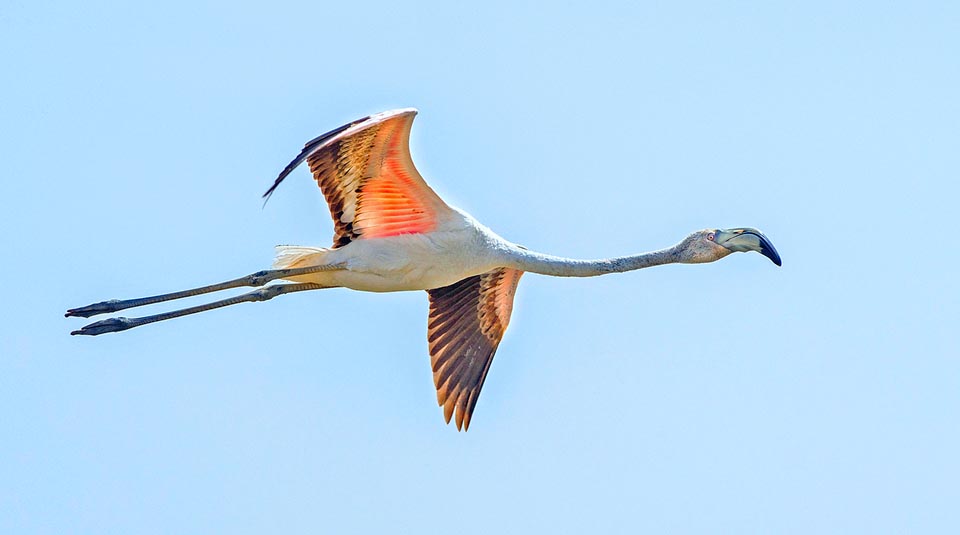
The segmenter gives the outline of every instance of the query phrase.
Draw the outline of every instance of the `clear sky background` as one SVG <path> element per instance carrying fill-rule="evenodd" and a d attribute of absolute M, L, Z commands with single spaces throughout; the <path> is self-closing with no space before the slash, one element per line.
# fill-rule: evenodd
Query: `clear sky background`
<path fill-rule="evenodd" d="M 586 532 L 757 533 L 950 532 L 960 526 L 960 367 L 957 205 L 960 165 L 960 10 L 956 2 L 644 2 L 401 4 L 397 2 L 211 3 L 48 2 L 8 0 L 0 8 L 0 157 L 6 201 L 0 215 L 4 315 L 0 327 L 0 533 L 428 533 Z M 492 367 L 469 434 L 444 425 L 432 385 L 425 336 L 425 293 L 378 295 L 338 290 L 293 295 L 95 338 L 68 336 L 87 321 L 61 317 L 66 309 L 105 299 L 151 295 L 240 276 L 270 266 L 275 243 L 329 245 L 333 226 L 309 172 L 299 169 L 262 209 L 260 196 L 307 139 L 364 115 L 407 105 L 419 108 L 411 148 L 420 171 L 441 195 L 510 239 L 543 252 L 590 259 L 671 246 L 693 229 L 754 225 L 767 233 L 784 257 L 781 269 L 755 253 L 701 266 L 671 266 L 594 279 L 523 278 L 512 323 Z"/>

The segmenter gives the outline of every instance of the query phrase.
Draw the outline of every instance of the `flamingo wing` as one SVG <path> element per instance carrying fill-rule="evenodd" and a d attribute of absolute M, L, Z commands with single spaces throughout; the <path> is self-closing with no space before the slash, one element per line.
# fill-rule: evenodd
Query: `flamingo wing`
<path fill-rule="evenodd" d="M 444 407 L 444 416 L 448 424 L 456 409 L 456 426 L 468 430 L 473 411 L 496 350 L 509 323 L 517 284 L 523 272 L 509 268 L 498 268 L 491 271 L 464 279 L 452 285 L 428 291 L 430 300 L 430 310 L 428 324 L 428 340 L 432 366 L 439 404 Z"/>
<path fill-rule="evenodd" d="M 400 109 L 373 115 L 342 126 L 308 142 L 298 156 L 284 169 L 263 197 L 268 198 L 282 181 L 298 166 L 306 161 L 328 204 L 335 228 L 334 247 L 340 247 L 354 240 L 434 231 L 451 210 L 426 183 L 413 164 L 409 150 L 409 134 L 417 109 Z"/>

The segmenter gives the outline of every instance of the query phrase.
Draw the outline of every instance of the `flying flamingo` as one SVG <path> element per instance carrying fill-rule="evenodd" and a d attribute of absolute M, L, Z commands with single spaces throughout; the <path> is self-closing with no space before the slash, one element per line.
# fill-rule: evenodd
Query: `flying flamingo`
<path fill-rule="evenodd" d="M 771 241 L 754 228 L 712 229 L 696 231 L 672 247 L 642 254 L 596 260 L 578 260 L 536 253 L 506 240 L 464 212 L 446 204 L 426 183 L 411 161 L 408 140 L 416 109 L 401 109 L 364 117 L 313 139 L 281 173 L 263 197 L 267 199 L 294 169 L 306 161 L 328 204 L 335 225 L 332 248 L 279 246 L 274 268 L 218 284 L 145 298 L 106 301 L 67 311 L 66 316 L 85 317 L 237 287 L 259 287 L 253 291 L 216 302 L 139 318 L 116 317 L 94 322 L 70 334 L 99 335 L 244 302 L 266 301 L 281 294 L 338 287 L 374 292 L 426 290 L 429 295 L 428 341 L 437 398 L 448 424 L 455 413 L 457 429 L 468 429 L 481 389 L 502 336 L 510 320 L 515 291 L 523 272 L 562 277 L 589 277 L 673 263 L 703 263 L 716 261 L 734 252 L 757 251 L 781 266 L 781 260 Z M 287 283 L 265 285 L 279 278 Z"/>

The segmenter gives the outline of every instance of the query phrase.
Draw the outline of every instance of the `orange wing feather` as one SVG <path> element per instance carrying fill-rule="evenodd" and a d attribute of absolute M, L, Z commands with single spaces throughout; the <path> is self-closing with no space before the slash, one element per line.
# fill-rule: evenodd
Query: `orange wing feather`
<path fill-rule="evenodd" d="M 430 299 L 430 311 L 428 323 L 428 341 L 439 405 L 444 407 L 444 417 L 448 423 L 455 412 L 457 429 L 468 429 L 473 412 L 496 350 L 509 323 L 517 284 L 523 272 L 508 268 L 498 268 L 489 272 L 464 279 L 452 285 L 428 291 Z"/>
<path fill-rule="evenodd" d="M 442 218 L 450 209 L 425 182 L 413 164 L 409 151 L 409 133 L 417 110 L 406 109 L 385 112 L 352 122 L 308 142 L 303 150 L 281 173 L 263 197 L 269 197 L 284 178 L 306 160 L 328 204 L 335 226 L 334 247 L 340 247 L 356 239 L 388 237 L 403 234 L 430 232 L 436 228 Z"/>

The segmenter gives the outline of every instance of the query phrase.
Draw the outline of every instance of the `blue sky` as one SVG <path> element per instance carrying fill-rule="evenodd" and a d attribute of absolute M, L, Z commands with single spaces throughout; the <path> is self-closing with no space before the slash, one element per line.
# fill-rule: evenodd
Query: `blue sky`
<path fill-rule="evenodd" d="M 586 532 L 761 533 L 944 532 L 957 529 L 960 473 L 960 351 L 955 213 L 960 167 L 960 11 L 955 3 L 587 3 L 575 8 L 534 3 L 435 4 L 274 2 L 264 5 L 176 2 L 147 7 L 126 2 L 9 2 L 0 8 L 0 149 L 6 181 L 2 267 L 7 311 L 0 325 L 0 531 L 13 533 L 348 532 Z M 583 281 L 526 276 L 520 285 L 513 321 L 491 369 L 469 433 L 443 425 L 431 381 L 425 340 L 426 294 L 372 295 L 339 290 L 294 295 L 96 338 L 69 337 L 85 321 L 62 318 L 63 310 L 108 298 L 137 297 L 224 280 L 270 266 L 275 243 L 328 245 L 333 228 L 308 172 L 300 169 L 261 210 L 260 196 L 283 166 L 315 135 L 372 112 L 417 106 L 411 149 L 420 171 L 440 194 L 509 239 L 543 252 L 590 259 L 667 247 L 700 227 L 756 226 L 768 233 L 784 259 L 780 270 L 759 255 L 737 255 L 713 265 L 664 267 Z"/>

